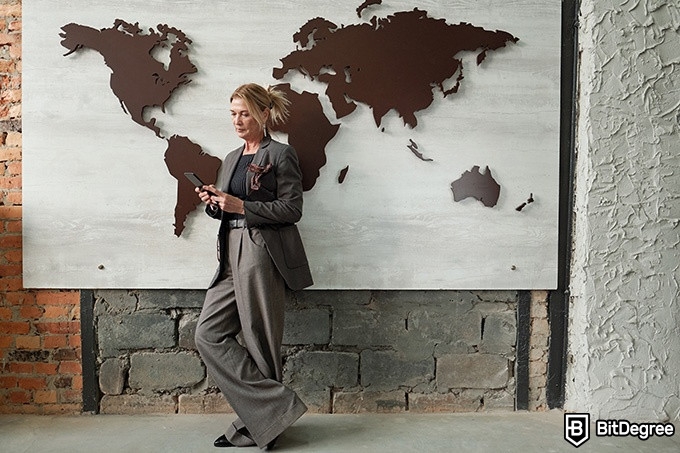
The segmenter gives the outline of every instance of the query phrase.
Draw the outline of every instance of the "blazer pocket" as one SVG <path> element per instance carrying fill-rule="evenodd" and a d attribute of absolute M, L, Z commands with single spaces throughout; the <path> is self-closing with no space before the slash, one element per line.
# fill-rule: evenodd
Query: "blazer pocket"
<path fill-rule="evenodd" d="M 276 178 L 273 171 L 271 171 L 265 174 L 259 175 L 259 187 L 256 189 L 250 187 L 248 191 L 248 199 L 252 201 L 262 201 L 266 202 L 273 201 L 277 198 L 276 193 L 277 185 Z"/>
<path fill-rule="evenodd" d="M 270 202 L 276 200 L 275 194 L 263 186 L 262 186 L 257 190 L 253 190 L 249 192 L 248 199 L 249 201 L 253 201 Z"/>
<path fill-rule="evenodd" d="M 273 170 L 265 174 L 261 175 L 259 182 L 260 182 L 260 190 L 263 189 L 273 194 L 276 190 L 276 176 Z"/>

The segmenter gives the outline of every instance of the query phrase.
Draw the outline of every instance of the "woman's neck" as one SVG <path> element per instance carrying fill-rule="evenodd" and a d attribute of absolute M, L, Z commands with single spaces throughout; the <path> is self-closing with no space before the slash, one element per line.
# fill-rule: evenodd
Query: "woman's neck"
<path fill-rule="evenodd" d="M 264 136 L 260 136 L 258 139 L 254 140 L 246 140 L 244 149 L 243 154 L 252 154 L 256 153 Z"/>

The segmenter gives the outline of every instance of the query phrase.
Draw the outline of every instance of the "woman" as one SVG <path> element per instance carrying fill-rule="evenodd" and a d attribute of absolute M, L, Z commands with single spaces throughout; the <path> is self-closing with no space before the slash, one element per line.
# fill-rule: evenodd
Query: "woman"
<path fill-rule="evenodd" d="M 295 392 L 282 384 L 282 364 L 280 348 L 282 340 L 286 289 L 299 290 L 312 284 L 311 274 L 296 223 L 302 215 L 302 192 L 301 175 L 295 150 L 290 146 L 274 141 L 268 133 L 267 128 L 286 120 L 288 102 L 281 92 L 248 83 L 236 89 L 230 99 L 231 118 L 237 134 L 245 144 L 228 154 L 223 163 L 219 180 L 224 184 L 221 191 L 212 185 L 196 189 L 210 216 L 220 220 L 218 243 L 219 267 L 207 292 L 195 335 L 196 345 L 209 372 L 238 416 L 214 445 L 220 447 L 257 445 L 261 448 L 271 449 L 279 435 L 308 409 Z M 242 331 L 243 347 L 235 338 Z"/>

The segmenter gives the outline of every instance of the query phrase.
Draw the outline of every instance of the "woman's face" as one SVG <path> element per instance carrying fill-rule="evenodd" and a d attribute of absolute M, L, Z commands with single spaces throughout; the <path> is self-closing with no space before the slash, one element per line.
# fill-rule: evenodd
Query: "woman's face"
<path fill-rule="evenodd" d="M 238 97 L 234 97 L 231 102 L 230 107 L 230 111 L 233 125 L 238 136 L 245 141 L 251 141 L 260 140 L 264 134 L 262 128 L 251 114 L 242 98 Z"/>

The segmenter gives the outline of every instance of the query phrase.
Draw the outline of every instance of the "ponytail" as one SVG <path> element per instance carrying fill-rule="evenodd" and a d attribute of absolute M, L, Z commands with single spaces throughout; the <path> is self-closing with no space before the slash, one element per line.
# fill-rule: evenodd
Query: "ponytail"
<path fill-rule="evenodd" d="M 288 106 L 290 105 L 290 101 L 286 97 L 284 93 L 270 86 L 268 86 L 267 91 L 270 101 L 270 113 L 267 126 L 272 126 L 285 123 L 289 117 L 289 111 Z"/>

